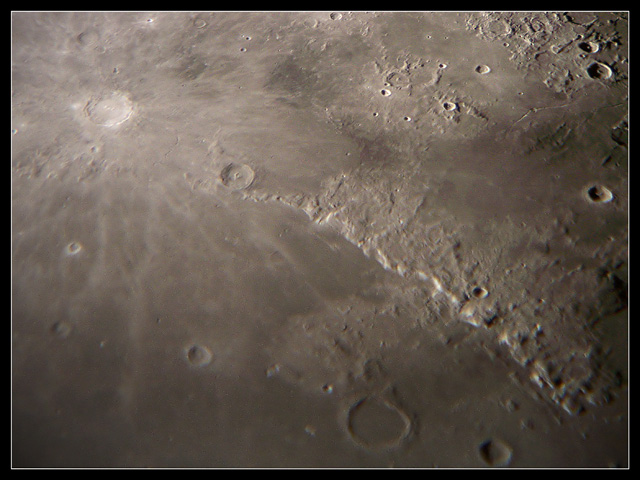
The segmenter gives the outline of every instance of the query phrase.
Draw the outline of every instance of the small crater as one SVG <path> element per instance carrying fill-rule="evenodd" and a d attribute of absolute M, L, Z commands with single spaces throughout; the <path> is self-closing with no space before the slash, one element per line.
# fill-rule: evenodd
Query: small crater
<path fill-rule="evenodd" d="M 479 447 L 479 452 L 480 456 L 485 463 L 492 467 L 497 467 L 506 466 L 510 463 L 512 456 L 512 450 L 510 446 L 498 439 L 489 439 L 481 444 Z"/>
<path fill-rule="evenodd" d="M 597 79 L 605 80 L 611 78 L 613 73 L 612 69 L 608 66 L 600 62 L 593 62 L 587 69 L 587 73 L 590 78 Z"/>
<path fill-rule="evenodd" d="M 207 25 L 207 23 L 204 19 L 200 18 L 196 18 L 193 23 L 194 27 L 198 29 L 201 29 L 206 27 Z"/>
<path fill-rule="evenodd" d="M 489 295 L 488 291 L 484 288 L 479 286 L 477 286 L 472 289 L 471 294 L 474 298 L 481 299 L 485 298 Z"/>
<path fill-rule="evenodd" d="M 386 89 L 383 89 L 379 92 L 384 96 L 389 96 L 391 95 L 391 91 Z"/>
<path fill-rule="evenodd" d="M 207 178 L 197 178 L 192 175 L 188 173 L 184 173 L 183 177 L 187 182 L 192 191 L 200 191 L 206 194 L 211 194 L 216 192 L 216 187 L 217 181 Z"/>
<path fill-rule="evenodd" d="M 249 166 L 245 164 L 239 164 L 231 163 L 222 170 L 220 174 L 220 180 L 225 186 L 233 190 L 242 190 L 248 188 L 253 182 L 255 175 L 253 169 Z"/>
<path fill-rule="evenodd" d="M 444 63 L 440 63 L 438 66 L 438 68 L 442 69 L 446 69 L 448 65 Z"/>
<path fill-rule="evenodd" d="M 342 18 L 342 14 L 338 12 L 334 12 L 330 14 L 330 18 L 333 20 L 341 20 Z"/>
<path fill-rule="evenodd" d="M 212 359 L 212 355 L 208 348 L 198 345 L 193 345 L 187 349 L 186 354 L 187 359 L 189 363 L 197 367 L 201 367 L 209 364 Z"/>
<path fill-rule="evenodd" d="M 65 248 L 65 253 L 68 255 L 72 256 L 78 254 L 82 249 L 82 244 L 76 241 L 71 241 Z"/>
<path fill-rule="evenodd" d="M 598 44 L 594 42 L 590 41 L 586 41 L 578 44 L 578 48 L 583 51 L 590 54 L 598 52 L 600 48 Z"/>
<path fill-rule="evenodd" d="M 614 142 L 623 147 L 627 147 L 628 141 L 628 124 L 627 120 L 623 120 L 612 128 L 611 137 Z"/>
<path fill-rule="evenodd" d="M 114 92 L 110 96 L 94 98 L 87 103 L 84 110 L 86 114 L 92 122 L 100 126 L 109 127 L 116 126 L 123 123 L 129 119 L 133 112 L 133 103 L 124 95 L 118 92 Z"/>
<path fill-rule="evenodd" d="M 100 41 L 100 37 L 97 31 L 92 29 L 84 31 L 77 36 L 76 39 L 81 45 L 86 46 L 94 46 Z"/>
<path fill-rule="evenodd" d="M 400 88 L 409 87 L 409 80 L 407 76 L 396 72 L 392 72 L 386 77 L 386 81 L 384 83 L 385 86 L 388 86 Z"/>
<path fill-rule="evenodd" d="M 412 119 L 410 116 L 405 116 L 403 117 L 404 121 L 405 121 L 409 122 L 413 120 Z"/>
<path fill-rule="evenodd" d="M 59 321 L 52 325 L 50 330 L 52 334 L 59 338 L 64 339 L 70 335 L 71 331 L 71 326 L 67 322 L 63 321 Z"/>
<path fill-rule="evenodd" d="M 457 104 L 453 102 L 449 102 L 447 101 L 442 104 L 444 110 L 449 111 L 453 111 L 457 109 Z"/>
<path fill-rule="evenodd" d="M 408 416 L 396 406 L 378 397 L 374 396 L 360 399 L 349 408 L 347 424 L 348 431 L 353 441 L 357 444 L 368 449 L 381 449 L 397 447 L 408 435 L 411 428 L 411 422 Z"/>
<path fill-rule="evenodd" d="M 595 185 L 590 187 L 586 191 L 586 195 L 589 201 L 595 203 L 606 203 L 612 201 L 613 195 L 611 191 L 607 188 L 601 185 Z"/>
<path fill-rule="evenodd" d="M 571 22 L 579 25 L 586 26 L 590 25 L 596 21 L 598 17 L 594 13 L 590 12 L 579 11 L 577 12 L 571 12 L 570 14 L 566 14 L 566 18 Z"/>
<path fill-rule="evenodd" d="M 478 65 L 475 69 L 476 72 L 480 74 L 488 74 L 491 70 L 491 68 L 489 66 L 485 65 Z"/>

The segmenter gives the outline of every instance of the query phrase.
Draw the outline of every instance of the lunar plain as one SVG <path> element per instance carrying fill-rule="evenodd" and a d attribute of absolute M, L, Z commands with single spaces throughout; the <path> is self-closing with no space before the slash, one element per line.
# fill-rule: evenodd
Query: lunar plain
<path fill-rule="evenodd" d="M 17 468 L 628 468 L 628 358 L 628 12 L 15 12 L 11 24 L 11 247 L 12 467 Z"/>

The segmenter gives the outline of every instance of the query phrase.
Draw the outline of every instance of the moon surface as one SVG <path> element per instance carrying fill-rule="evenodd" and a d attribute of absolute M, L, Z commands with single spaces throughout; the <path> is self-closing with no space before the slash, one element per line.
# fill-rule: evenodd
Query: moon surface
<path fill-rule="evenodd" d="M 628 12 L 480 12 L 308 11 L 12 12 L 11 27 L 11 247 L 12 467 L 22 468 L 628 468 L 628 106 Z"/>

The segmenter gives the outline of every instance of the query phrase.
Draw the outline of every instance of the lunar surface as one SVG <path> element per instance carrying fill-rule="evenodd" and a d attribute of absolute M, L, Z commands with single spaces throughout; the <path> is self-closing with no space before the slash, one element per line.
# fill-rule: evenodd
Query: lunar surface
<path fill-rule="evenodd" d="M 628 16 L 626 12 L 11 12 L 12 467 L 23 468 L 628 468 Z"/>

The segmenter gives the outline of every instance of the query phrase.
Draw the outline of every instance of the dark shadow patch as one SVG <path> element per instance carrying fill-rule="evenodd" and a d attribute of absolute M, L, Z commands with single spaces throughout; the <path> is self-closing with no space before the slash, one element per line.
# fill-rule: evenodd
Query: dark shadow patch
<path fill-rule="evenodd" d="M 183 59 L 179 68 L 178 69 L 180 78 L 191 81 L 196 79 L 205 72 L 208 67 L 207 63 L 203 60 L 197 56 L 189 55 Z"/>
<path fill-rule="evenodd" d="M 269 78 L 265 84 L 265 88 L 272 90 L 280 90 L 296 96 L 309 95 L 314 89 L 318 81 L 318 75 L 312 70 L 302 66 L 294 56 L 290 55 L 277 63 L 275 67 L 270 74 Z"/>
<path fill-rule="evenodd" d="M 600 317 L 614 314 L 626 309 L 628 306 L 628 283 L 623 279 L 624 275 L 619 273 L 617 274 L 603 268 L 599 273 L 600 288 L 598 294 L 599 303 L 598 308 Z"/>

